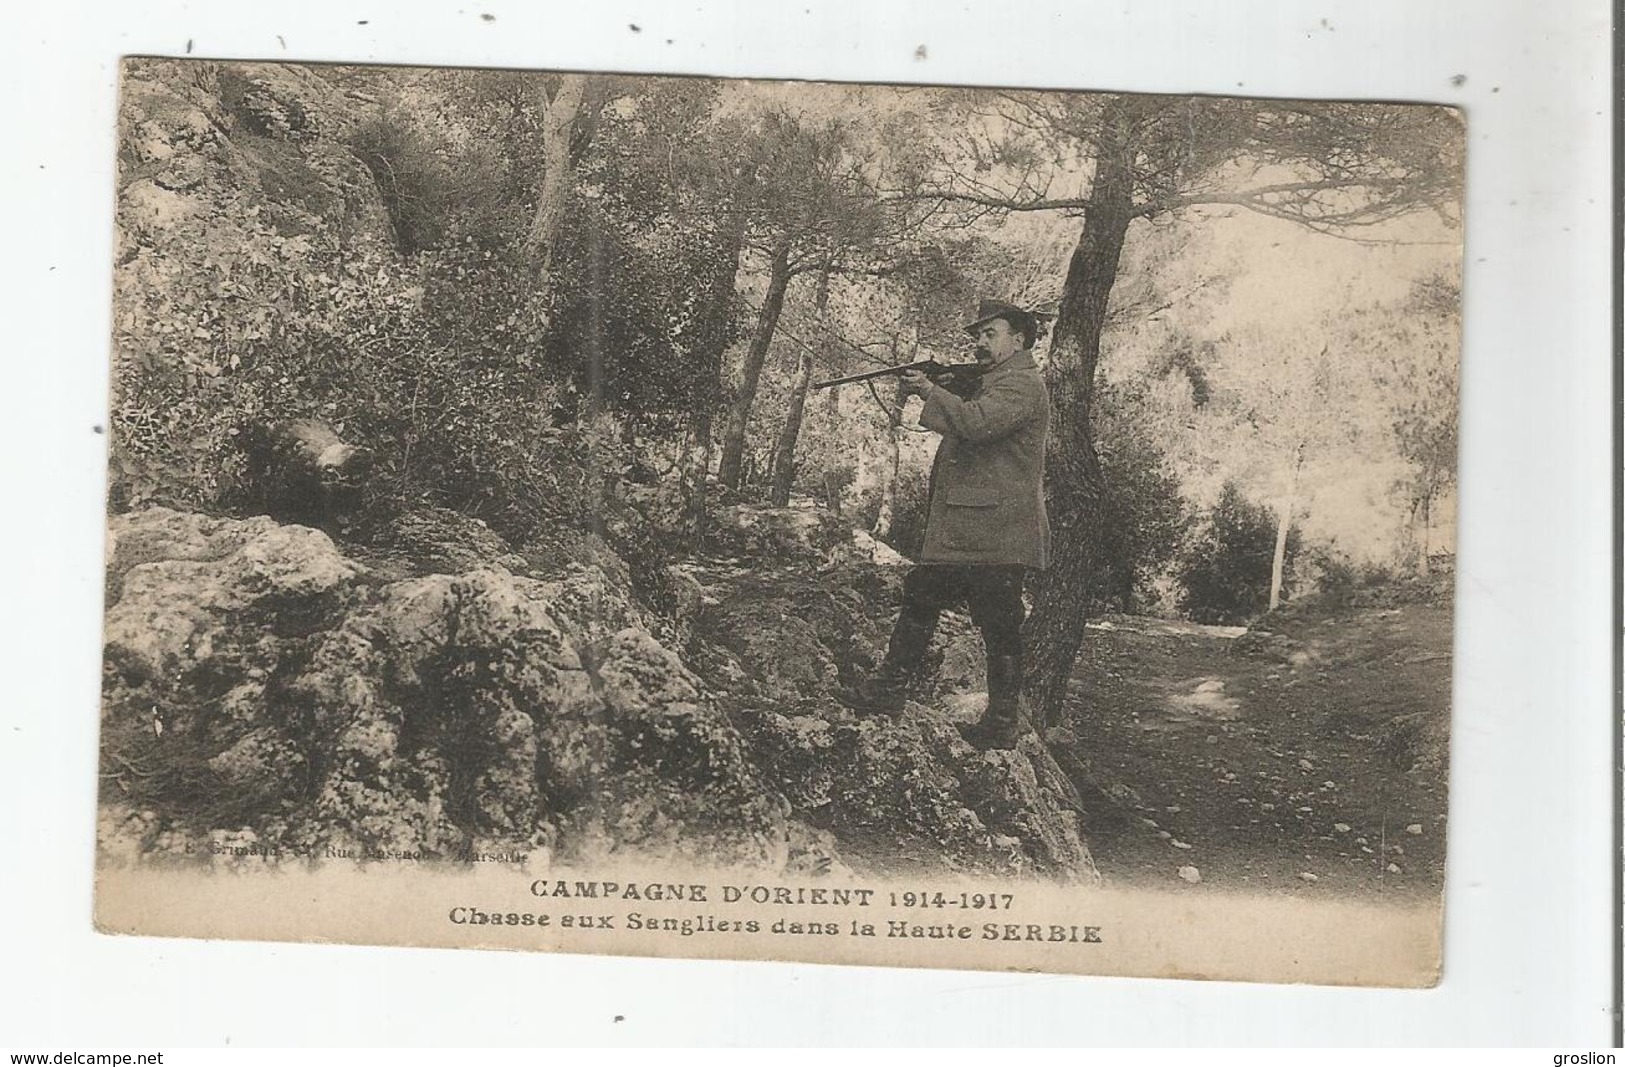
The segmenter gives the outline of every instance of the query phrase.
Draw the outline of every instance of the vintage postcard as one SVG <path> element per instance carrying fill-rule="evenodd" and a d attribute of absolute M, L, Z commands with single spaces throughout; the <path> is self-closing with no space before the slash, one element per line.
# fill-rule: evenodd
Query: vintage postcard
<path fill-rule="evenodd" d="M 1464 124 L 1454 109 L 1406 104 L 130 58 L 120 84 L 97 926 L 122 933 L 1392 986 L 1438 981 L 1447 827 Z"/>

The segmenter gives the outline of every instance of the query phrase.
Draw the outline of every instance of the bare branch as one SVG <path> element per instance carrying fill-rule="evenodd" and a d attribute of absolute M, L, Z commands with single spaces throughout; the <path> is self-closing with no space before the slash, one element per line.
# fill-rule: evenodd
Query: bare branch
<path fill-rule="evenodd" d="M 1082 210 L 1088 206 L 1088 198 L 1037 198 L 1022 200 L 1011 197 L 977 193 L 958 192 L 949 190 L 932 190 L 913 192 L 899 192 L 891 195 L 894 201 L 937 200 L 973 204 L 999 211 L 1031 211 Z"/>

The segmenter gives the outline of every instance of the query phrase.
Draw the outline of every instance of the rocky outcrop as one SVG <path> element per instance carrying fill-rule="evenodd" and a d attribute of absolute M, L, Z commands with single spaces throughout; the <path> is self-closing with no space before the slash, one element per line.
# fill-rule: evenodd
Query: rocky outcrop
<path fill-rule="evenodd" d="M 338 529 L 356 506 L 366 454 L 343 385 L 354 383 L 354 350 L 375 337 L 360 314 L 403 322 L 422 301 L 398 252 L 396 234 L 378 186 L 347 140 L 360 125 L 377 120 L 379 108 L 305 67 L 132 58 L 121 64 L 116 223 L 115 232 L 110 498 L 117 509 L 160 503 L 268 512 L 286 520 Z"/>
<path fill-rule="evenodd" d="M 1229 643 L 1228 650 L 1229 655 L 1247 658 L 1272 660 L 1284 663 L 1303 650 L 1302 642 L 1286 635 L 1259 629 L 1249 629 Z"/>
<path fill-rule="evenodd" d="M 859 720 L 827 699 L 792 713 L 755 709 L 745 714 L 746 732 L 764 777 L 785 795 L 795 816 L 832 833 L 850 864 L 891 873 L 940 868 L 1018 875 L 1039 873 L 1064 880 L 1092 881 L 1098 877 L 1083 835 L 1081 808 L 1068 781 L 1032 734 L 1011 752 L 979 752 L 964 743 L 947 713 L 912 702 L 900 719 Z"/>
<path fill-rule="evenodd" d="M 519 573 L 525 572 L 530 564 L 507 540 L 481 520 L 440 507 L 420 507 L 407 512 L 389 516 L 374 530 L 368 531 L 365 545 L 359 547 L 369 561 L 393 573 L 416 577 L 440 573 L 459 573 L 484 567 L 505 569 Z"/>
<path fill-rule="evenodd" d="M 353 559 L 321 531 L 260 518 L 233 520 L 155 508 L 114 519 L 110 536 L 103 751 L 105 847 L 146 857 L 210 853 L 206 841 L 298 856 L 420 856 L 449 859 L 502 851 L 589 862 L 618 853 L 799 871 L 951 869 L 1094 879 L 1075 790 L 1034 736 L 1012 752 L 979 753 L 960 740 L 952 719 L 979 712 L 976 698 L 914 705 L 898 720 L 859 720 L 830 696 L 857 663 L 873 661 L 887 621 L 869 617 L 896 581 L 883 567 L 812 575 L 796 569 L 697 571 L 694 627 L 682 652 L 663 642 L 607 547 L 584 537 L 515 550 L 481 523 L 437 511 L 396 519 L 379 530 L 377 555 Z M 446 565 L 432 573 L 399 565 L 406 557 Z"/>
<path fill-rule="evenodd" d="M 673 653 L 635 625 L 608 634 L 606 616 L 578 623 L 569 580 L 551 582 L 490 568 L 375 584 L 322 533 L 265 519 L 219 520 L 155 508 L 113 521 L 109 572 L 113 601 L 107 616 L 104 764 L 110 802 L 158 816 L 119 825 L 142 834 L 141 848 L 226 831 L 251 834 L 262 845 L 300 854 L 407 852 L 448 858 L 498 847 L 584 857 L 618 849 L 783 866 L 791 856 L 785 805 L 756 775 L 738 733 Z"/>
<path fill-rule="evenodd" d="M 121 87 L 120 206 L 121 265 L 139 252 L 194 234 L 181 223 L 201 223 L 222 245 L 248 236 L 261 213 L 284 236 L 308 235 L 321 225 L 343 220 L 359 235 L 388 239 L 391 224 L 368 171 L 343 142 L 361 117 L 376 110 L 303 67 L 261 63 L 231 64 L 136 58 L 125 63 Z M 257 205 L 253 211 L 241 211 L 244 201 Z"/>
<path fill-rule="evenodd" d="M 1033 734 L 1012 752 L 979 752 L 963 742 L 953 722 L 980 714 L 984 695 L 963 689 L 946 696 L 926 685 L 899 719 L 859 719 L 839 703 L 833 692 L 882 657 L 901 578 L 896 568 L 848 561 L 812 573 L 804 566 L 694 574 L 704 590 L 694 668 L 727 695 L 763 779 L 785 797 L 793 816 L 832 833 L 849 864 L 882 870 L 940 867 L 1091 881 L 1098 877 L 1083 835 L 1082 805 L 1069 778 Z M 965 619 L 945 614 L 928 665 L 939 684 L 980 681 L 980 641 Z"/>

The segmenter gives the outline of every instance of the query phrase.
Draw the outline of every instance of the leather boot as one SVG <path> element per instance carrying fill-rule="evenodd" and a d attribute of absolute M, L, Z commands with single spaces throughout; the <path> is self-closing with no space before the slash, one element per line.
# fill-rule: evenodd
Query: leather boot
<path fill-rule="evenodd" d="M 874 674 L 860 680 L 841 694 L 841 701 L 860 715 L 885 715 L 894 717 L 902 713 L 906 705 L 908 689 L 930 644 L 936 625 L 935 617 L 921 618 L 906 612 L 901 614 L 894 628 L 883 663 Z"/>
<path fill-rule="evenodd" d="M 1022 670 L 1020 657 L 1002 655 L 989 657 L 987 668 L 988 700 L 984 716 L 975 724 L 958 724 L 957 728 L 966 742 L 979 749 L 1013 749 L 1023 732 L 1021 717 Z"/>

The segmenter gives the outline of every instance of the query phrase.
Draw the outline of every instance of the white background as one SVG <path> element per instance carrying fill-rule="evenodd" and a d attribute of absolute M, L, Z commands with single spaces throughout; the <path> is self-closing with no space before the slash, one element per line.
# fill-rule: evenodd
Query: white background
<path fill-rule="evenodd" d="M 0 1047 L 316 1044 L 1005 1042 L 1607 1045 L 1611 1038 L 1612 844 L 1610 196 L 1608 7 L 1597 0 L 1534 3 L 1340 2 L 936 3 L 515 3 L 503 0 L 400 4 L 332 0 L 237 9 L 182 3 L 28 5 L 9 14 L 0 80 L 6 230 L 0 459 L 5 471 L 0 713 Z M 1445 976 L 1438 990 L 1405 992 L 342 947 L 208 943 L 98 937 L 90 928 L 100 606 L 104 421 L 116 63 L 120 53 L 184 54 L 190 40 L 194 56 L 395 62 L 1421 100 L 1465 106 L 1470 139 L 1456 701 Z"/>

